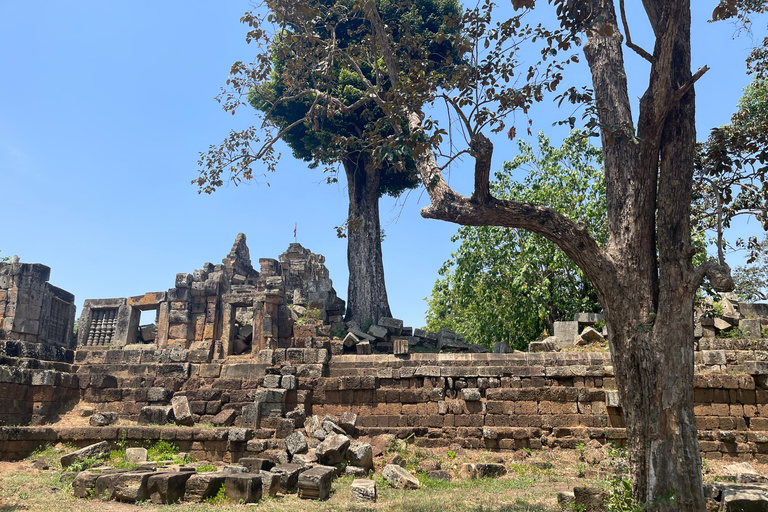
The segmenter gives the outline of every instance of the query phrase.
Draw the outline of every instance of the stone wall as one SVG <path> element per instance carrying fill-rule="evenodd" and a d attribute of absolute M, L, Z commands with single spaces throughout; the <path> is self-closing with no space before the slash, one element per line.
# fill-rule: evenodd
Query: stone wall
<path fill-rule="evenodd" d="M 155 310 L 157 321 L 153 331 L 153 348 L 192 350 L 201 358 L 219 359 L 233 355 L 247 354 L 254 358 L 261 349 L 291 346 L 298 312 L 310 308 L 319 311 L 319 321 L 340 321 L 345 310 L 343 301 L 337 297 L 322 255 L 317 255 L 294 242 L 278 260 L 267 258 L 259 259 L 259 271 L 253 268 L 245 235 L 240 233 L 222 264 L 205 263 L 202 269 L 176 275 L 173 288 L 159 292 L 151 292 L 135 297 L 86 300 L 79 320 L 78 345 L 84 347 L 133 348 L 139 339 L 141 311 Z"/>
<path fill-rule="evenodd" d="M 74 338 L 73 334 L 75 315 L 74 295 L 49 283 L 50 268 L 43 264 L 15 263 L 0 263 L 0 340 L 12 339 L 30 343 L 38 343 L 70 349 L 74 348 Z"/>
<path fill-rule="evenodd" d="M 191 350 L 109 350 L 84 348 L 77 351 L 75 364 L 47 363 L 38 370 L 23 369 L 25 362 L 0 373 L 0 419 L 6 425 L 50 422 L 78 401 L 100 412 L 118 412 L 122 418 L 136 420 L 143 406 L 168 404 L 173 396 L 186 395 L 197 423 L 209 423 L 222 409 L 234 409 L 238 427 L 242 408 L 255 402 L 262 404 L 261 429 L 250 429 L 248 435 L 266 437 L 286 418 L 352 412 L 359 415 L 357 424 L 361 435 L 392 433 L 425 446 L 445 446 L 457 442 L 466 447 L 507 450 L 551 446 L 571 448 L 590 439 L 623 444 L 627 438 L 608 353 L 416 354 L 400 357 L 389 355 L 331 355 L 327 348 L 303 348 L 264 350 L 253 360 L 200 361 Z M 749 351 L 733 349 L 745 343 L 734 340 L 713 340 L 723 348 L 696 352 L 697 372 L 694 383 L 694 397 L 702 455 L 711 458 L 754 459 L 768 461 L 768 339 L 752 344 Z M 229 457 L 221 439 L 214 450 L 220 458 Z M 269 448 L 274 441 L 252 444 L 251 452 Z"/>

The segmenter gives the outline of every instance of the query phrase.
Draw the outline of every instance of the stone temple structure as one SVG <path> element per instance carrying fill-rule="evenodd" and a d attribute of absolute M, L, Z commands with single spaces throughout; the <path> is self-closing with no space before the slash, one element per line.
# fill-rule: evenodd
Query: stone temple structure
<path fill-rule="evenodd" d="M 13 339 L 32 344 L 40 344 L 61 349 L 74 349 L 75 339 L 73 335 L 75 312 L 74 295 L 48 283 L 51 269 L 45 265 L 14 262 L 12 263 L 0 263 L 0 340 Z"/>
<path fill-rule="evenodd" d="M 322 255 L 315 254 L 294 242 L 278 259 L 261 258 L 257 270 L 253 267 L 245 235 L 239 233 L 228 255 L 217 265 L 209 263 L 191 273 L 176 274 L 174 285 L 166 291 L 151 292 L 132 297 L 86 300 L 78 324 L 77 345 L 84 347 L 125 347 L 141 341 L 153 341 L 158 349 L 187 349 L 201 360 L 218 359 L 245 353 L 255 354 L 264 349 L 289 348 L 294 334 L 293 325 L 304 316 L 312 315 L 326 324 L 341 322 L 346 306 L 336 294 Z M 140 328 L 141 313 L 148 310 L 157 311 L 154 328 Z"/>

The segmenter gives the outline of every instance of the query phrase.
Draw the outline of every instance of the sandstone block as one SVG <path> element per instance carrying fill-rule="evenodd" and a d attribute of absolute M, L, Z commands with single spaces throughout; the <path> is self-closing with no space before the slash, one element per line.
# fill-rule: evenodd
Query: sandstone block
<path fill-rule="evenodd" d="M 226 476 L 224 484 L 225 494 L 233 503 L 255 503 L 261 500 L 263 491 L 261 474 L 252 474 L 234 474 Z"/>
<path fill-rule="evenodd" d="M 146 406 L 141 408 L 139 415 L 138 422 L 141 425 L 145 425 L 156 424 L 160 425 L 168 423 L 174 419 L 172 406 Z"/>
<path fill-rule="evenodd" d="M 184 471 L 180 472 L 171 472 L 155 474 L 150 477 L 147 484 L 147 488 L 149 493 L 149 498 L 153 503 L 160 504 L 169 504 L 178 502 L 184 497 L 186 482 L 196 473 L 189 471 Z"/>
<path fill-rule="evenodd" d="M 81 449 L 66 455 L 61 458 L 61 464 L 63 468 L 65 468 L 71 465 L 75 462 L 89 458 L 101 458 L 108 457 L 110 453 L 110 447 L 108 441 L 102 441 L 102 442 L 90 445 Z"/>
<path fill-rule="evenodd" d="M 142 463 L 147 461 L 148 452 L 146 448 L 138 447 L 132 447 L 130 448 L 126 448 L 125 455 L 126 461 L 132 464 L 137 464 Z"/>
<path fill-rule="evenodd" d="M 347 449 L 347 460 L 351 465 L 369 470 L 373 470 L 373 452 L 370 444 L 363 442 L 352 442 Z"/>
<path fill-rule="evenodd" d="M 319 465 L 301 473 L 298 479 L 298 496 L 302 499 L 313 499 L 324 500 L 329 497 L 335 470 L 334 467 Z"/>
<path fill-rule="evenodd" d="M 280 476 L 280 491 L 284 493 L 295 493 L 297 490 L 299 476 L 303 470 L 303 466 L 296 464 L 282 463 L 284 464 L 278 464 L 271 469 L 270 472 Z"/>
<path fill-rule="evenodd" d="M 360 479 L 354 479 L 351 485 L 350 494 L 350 501 L 357 503 L 375 503 L 377 500 L 377 494 L 376 483 L 374 480 Z"/>
<path fill-rule="evenodd" d="M 174 396 L 171 400 L 171 405 L 173 409 L 173 413 L 174 419 L 177 425 L 181 425 L 190 426 L 194 425 L 194 419 L 191 411 L 189 402 L 186 396 Z"/>
<path fill-rule="evenodd" d="M 418 480 L 410 473 L 399 465 L 393 464 L 387 464 L 381 472 L 383 478 L 394 488 L 403 489 L 409 488 L 412 489 L 416 489 L 420 487 Z"/>
<path fill-rule="evenodd" d="M 134 472 L 130 471 L 125 473 L 120 474 L 114 479 L 111 494 L 112 499 L 132 503 L 149 499 L 148 485 L 148 481 L 151 476 L 155 474 L 154 472 Z"/>
<path fill-rule="evenodd" d="M 321 464 L 328 465 L 335 465 L 344 461 L 346 456 L 346 451 L 350 444 L 350 440 L 347 436 L 339 434 L 331 434 L 321 443 L 316 448 L 316 455 Z"/>
<path fill-rule="evenodd" d="M 289 435 L 284 441 L 288 452 L 292 457 L 297 454 L 302 453 L 306 453 L 308 450 L 308 444 L 306 439 L 302 433 L 298 431 L 295 431 Z"/>
<path fill-rule="evenodd" d="M 187 480 L 184 497 L 185 501 L 200 502 L 217 494 L 219 490 L 224 484 L 226 477 L 220 473 L 201 473 L 193 475 Z"/>

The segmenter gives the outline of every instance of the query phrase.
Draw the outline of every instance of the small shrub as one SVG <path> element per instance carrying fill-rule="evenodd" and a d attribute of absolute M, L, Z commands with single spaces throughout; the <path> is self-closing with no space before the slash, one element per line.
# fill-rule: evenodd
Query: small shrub
<path fill-rule="evenodd" d="M 226 495 L 224 486 L 222 485 L 219 489 L 216 495 L 210 497 L 205 499 L 206 502 L 213 505 L 218 505 L 228 503 L 231 501 Z"/>
<path fill-rule="evenodd" d="M 721 332 L 719 335 L 720 338 L 735 339 L 747 339 L 751 337 L 738 327 L 734 327 L 729 330 L 725 332 Z"/>
<path fill-rule="evenodd" d="M 452 450 L 449 450 L 447 453 L 447 457 L 452 460 L 456 458 L 456 452 Z"/>
<path fill-rule="evenodd" d="M 203 464 L 197 468 L 197 472 L 203 473 L 206 472 L 216 472 L 217 468 L 214 466 L 210 464 Z"/>

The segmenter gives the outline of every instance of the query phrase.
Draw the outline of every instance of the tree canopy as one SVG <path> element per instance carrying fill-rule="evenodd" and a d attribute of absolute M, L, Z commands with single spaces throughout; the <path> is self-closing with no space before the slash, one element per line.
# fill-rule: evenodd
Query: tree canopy
<path fill-rule="evenodd" d="M 465 335 L 469 341 L 491 347 L 494 342 L 505 341 L 516 348 L 525 350 L 529 342 L 534 341 L 545 331 L 551 332 L 554 320 L 571 319 L 576 312 L 601 310 L 597 295 L 581 270 L 551 242 L 529 231 L 493 226 L 463 226 L 452 239 L 461 243 L 458 248 L 442 266 L 428 302 L 427 328 L 436 331 L 443 327 L 453 329 Z M 491 183 L 491 192 L 494 197 L 550 207 L 576 222 L 582 222 L 601 246 L 607 242 L 605 187 L 601 165 L 602 155 L 600 150 L 591 146 L 583 133 L 574 130 L 559 148 L 553 147 L 546 135 L 539 133 L 538 152 L 527 142 L 518 139 L 519 156 L 507 162 Z M 528 174 L 522 181 L 515 181 L 512 174 L 527 170 Z"/>

